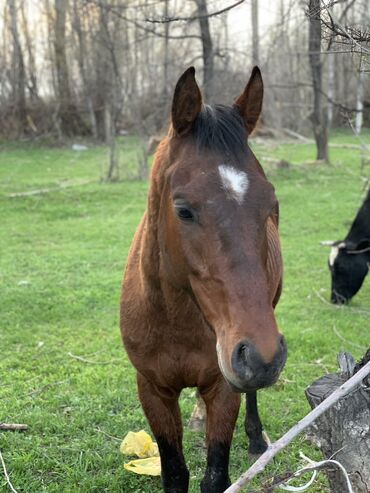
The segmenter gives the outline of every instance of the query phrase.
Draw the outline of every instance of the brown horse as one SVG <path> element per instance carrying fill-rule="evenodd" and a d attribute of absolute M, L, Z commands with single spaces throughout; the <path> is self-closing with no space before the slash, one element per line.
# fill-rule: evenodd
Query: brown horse
<path fill-rule="evenodd" d="M 260 71 L 256 66 L 244 91 L 232 107 L 203 105 L 201 93 L 196 82 L 194 68 L 189 68 L 180 78 L 175 89 L 172 108 L 172 123 L 168 135 L 159 145 L 153 167 L 147 208 L 134 238 L 125 273 L 121 302 L 121 332 L 128 355 L 137 371 L 137 381 L 140 400 L 159 447 L 162 469 L 162 479 L 165 492 L 184 493 L 188 491 L 189 475 L 182 452 L 182 426 L 178 400 L 181 389 L 196 386 L 206 406 L 207 468 L 201 484 L 201 492 L 216 493 L 224 491 L 230 483 L 228 473 L 229 451 L 240 404 L 240 392 L 247 392 L 247 411 L 246 428 L 252 453 L 260 453 L 267 448 L 257 410 L 256 390 L 274 384 L 286 361 L 286 346 L 275 321 L 274 308 L 281 293 L 282 267 L 278 230 L 278 203 L 271 185 L 248 145 L 247 136 L 254 128 L 260 114 L 263 95 L 263 84 Z"/>

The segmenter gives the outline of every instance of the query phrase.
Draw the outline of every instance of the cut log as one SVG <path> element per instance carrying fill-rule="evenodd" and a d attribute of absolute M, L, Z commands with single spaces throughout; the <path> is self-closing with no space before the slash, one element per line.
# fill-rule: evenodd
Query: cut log
<path fill-rule="evenodd" d="M 368 376 L 354 390 L 327 410 L 324 414 L 313 423 L 309 430 L 308 435 L 320 448 L 326 459 L 333 458 L 342 464 L 348 473 L 355 493 L 370 493 L 370 377 Z M 342 373 L 330 374 L 326 375 L 317 380 L 306 389 L 306 396 L 312 408 L 316 407 L 349 378 L 370 360 L 370 348 L 366 354 L 356 366 L 350 353 L 341 353 L 338 358 Z M 327 470 L 328 480 L 332 493 L 348 491 L 342 474 L 338 469 Z"/>

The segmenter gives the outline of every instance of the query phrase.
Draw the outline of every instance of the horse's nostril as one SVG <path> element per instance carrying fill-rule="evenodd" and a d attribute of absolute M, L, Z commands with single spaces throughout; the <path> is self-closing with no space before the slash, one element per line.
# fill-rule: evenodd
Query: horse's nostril
<path fill-rule="evenodd" d="M 232 355 L 231 361 L 231 365 L 233 370 L 240 380 L 244 381 L 253 378 L 258 368 L 260 363 L 260 359 L 258 354 L 255 349 L 249 342 L 243 341 L 236 346 Z"/>

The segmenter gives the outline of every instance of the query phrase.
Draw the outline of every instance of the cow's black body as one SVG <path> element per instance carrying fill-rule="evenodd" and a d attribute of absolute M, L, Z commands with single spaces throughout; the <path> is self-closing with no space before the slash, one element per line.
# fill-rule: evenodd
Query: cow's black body
<path fill-rule="evenodd" d="M 357 214 L 347 235 L 344 240 L 333 243 L 329 263 L 332 278 L 331 301 L 334 303 L 346 303 L 359 291 L 369 270 L 370 262 L 370 187 L 367 196 Z"/>

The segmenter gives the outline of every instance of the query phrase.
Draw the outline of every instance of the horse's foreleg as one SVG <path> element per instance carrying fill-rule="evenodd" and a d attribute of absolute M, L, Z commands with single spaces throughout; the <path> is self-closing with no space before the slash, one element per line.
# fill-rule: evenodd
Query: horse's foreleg
<path fill-rule="evenodd" d="M 228 472 L 229 464 L 229 453 L 235 424 L 238 414 L 240 403 L 240 395 L 229 390 L 226 383 L 223 380 L 218 382 L 217 386 L 208 391 L 202 395 L 206 404 L 207 414 L 206 430 L 207 446 L 207 466 L 204 478 L 201 483 L 201 493 L 221 493 L 230 485 L 230 481 Z"/>
<path fill-rule="evenodd" d="M 140 401 L 158 445 L 161 459 L 161 471 L 163 487 L 165 493 L 188 493 L 189 473 L 186 466 L 182 450 L 182 430 L 181 417 L 178 402 L 178 395 L 170 396 L 165 396 L 157 391 L 156 387 L 141 375 L 139 373 L 137 377 Z"/>
<path fill-rule="evenodd" d="M 257 400 L 257 392 L 255 391 L 246 394 L 246 407 L 245 430 L 247 435 L 249 439 L 249 453 L 252 455 L 259 455 L 266 451 L 268 444 L 266 440 L 267 436 L 263 431 L 263 427 L 258 413 Z"/>

